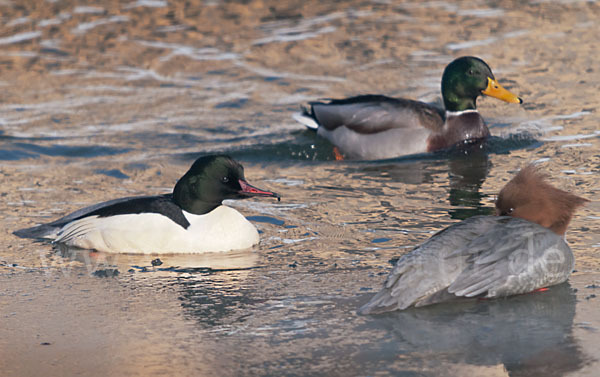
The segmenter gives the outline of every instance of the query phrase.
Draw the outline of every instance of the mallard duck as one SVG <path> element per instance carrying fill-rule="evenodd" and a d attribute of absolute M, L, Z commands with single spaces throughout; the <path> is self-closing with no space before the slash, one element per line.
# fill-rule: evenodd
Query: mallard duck
<path fill-rule="evenodd" d="M 523 100 L 502 87 L 496 80 L 488 64 L 476 57 L 466 56 L 452 61 L 444 70 L 441 87 L 445 110 L 426 103 L 408 99 L 387 97 L 382 95 L 362 95 L 344 99 L 332 99 L 326 102 L 311 102 L 309 108 L 303 108 L 303 112 L 294 114 L 294 118 L 308 127 L 316 130 L 317 134 L 328 139 L 346 157 L 356 159 L 383 159 L 418 153 L 430 152 L 448 148 L 464 141 L 470 141 L 487 138 L 490 134 L 485 122 L 476 109 L 476 99 L 481 95 L 490 96 L 511 103 L 522 104 Z"/>

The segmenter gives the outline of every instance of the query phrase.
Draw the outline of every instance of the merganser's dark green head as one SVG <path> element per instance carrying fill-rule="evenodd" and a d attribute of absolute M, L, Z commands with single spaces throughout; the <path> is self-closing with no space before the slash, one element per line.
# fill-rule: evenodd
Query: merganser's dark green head
<path fill-rule="evenodd" d="M 204 214 L 219 206 L 224 199 L 242 199 L 257 196 L 275 197 L 279 199 L 279 194 L 253 187 L 245 179 L 243 166 L 227 155 L 210 155 L 198 158 L 189 170 L 177 183 L 173 192 L 173 201 L 187 212 L 197 214 Z"/>

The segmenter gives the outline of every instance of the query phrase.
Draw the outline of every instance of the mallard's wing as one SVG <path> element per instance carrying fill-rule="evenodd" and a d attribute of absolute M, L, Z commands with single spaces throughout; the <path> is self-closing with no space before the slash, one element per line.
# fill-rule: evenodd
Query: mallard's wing
<path fill-rule="evenodd" d="M 394 128 L 424 128 L 436 131 L 443 127 L 444 119 L 444 112 L 440 109 L 422 102 L 398 98 L 394 98 L 378 95 L 365 95 L 342 99 L 334 99 L 327 102 L 311 102 L 311 116 L 323 127 L 330 131 L 342 126 L 360 134 L 372 134 L 385 131 Z"/>

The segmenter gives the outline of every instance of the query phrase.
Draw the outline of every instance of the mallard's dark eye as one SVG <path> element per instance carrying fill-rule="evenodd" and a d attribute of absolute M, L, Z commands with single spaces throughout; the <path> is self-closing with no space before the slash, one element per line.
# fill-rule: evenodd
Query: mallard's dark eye
<path fill-rule="evenodd" d="M 227 176 L 225 176 L 221 178 L 222 183 L 228 183 L 229 181 L 229 177 Z"/>
<path fill-rule="evenodd" d="M 468 74 L 472 76 L 473 74 L 474 76 L 474 72 L 475 73 L 473 69 L 469 69 L 468 72 Z"/>

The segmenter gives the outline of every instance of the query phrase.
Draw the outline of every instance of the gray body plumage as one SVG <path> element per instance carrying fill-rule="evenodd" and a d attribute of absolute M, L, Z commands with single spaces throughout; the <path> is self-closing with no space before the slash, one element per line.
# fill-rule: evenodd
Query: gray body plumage
<path fill-rule="evenodd" d="M 482 297 L 493 298 L 525 293 L 566 281 L 574 266 L 574 256 L 563 238 L 546 228 L 523 219 L 500 216 L 475 216 L 440 231 L 424 243 L 400 258 L 386 280 L 383 289 L 358 311 L 362 314 L 367 314 L 406 309 L 411 306 L 421 306 L 463 298 Z"/>

